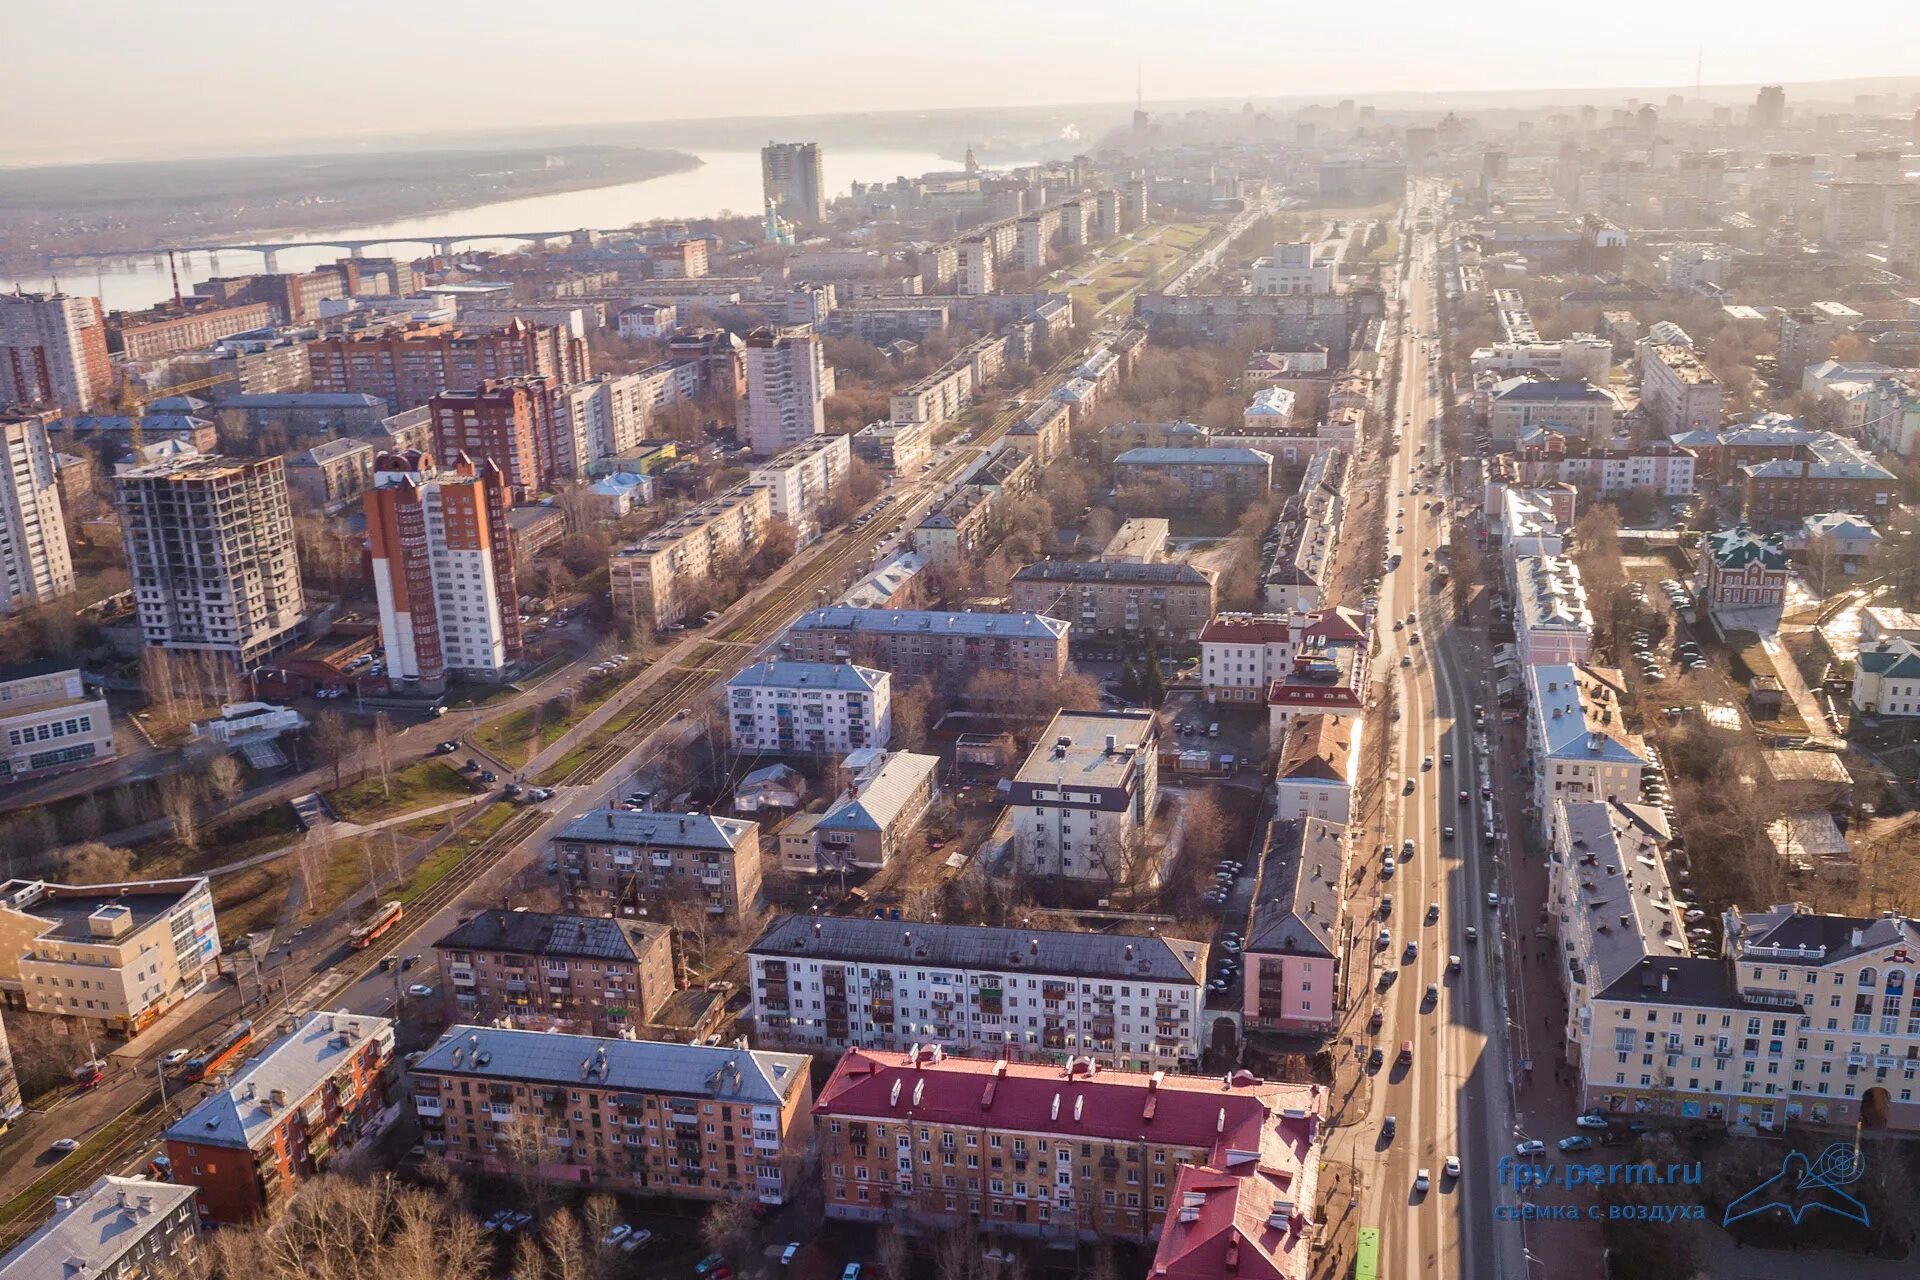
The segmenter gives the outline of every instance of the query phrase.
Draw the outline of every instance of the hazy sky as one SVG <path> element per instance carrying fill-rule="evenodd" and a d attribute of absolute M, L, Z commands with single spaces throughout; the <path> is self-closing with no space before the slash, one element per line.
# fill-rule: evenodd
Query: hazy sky
<path fill-rule="evenodd" d="M 1856 0 L 1836 10 L 1727 0 L 1621 0 L 1601 5 L 1489 6 L 1389 0 L 1368 4 L 1142 0 L 907 0 L 736 0 L 724 4 L 618 0 L 458 0 L 327 0 L 10 0 L 1 7 L 0 159 L 116 158 L 301 137 L 673 118 L 1121 100 L 1132 96 L 1135 63 L 1145 63 L 1146 97 L 1366 96 L 1369 92 L 1689 84 L 1702 47 L 1707 85 L 1920 73 L 1920 6 L 1909 0 Z"/>

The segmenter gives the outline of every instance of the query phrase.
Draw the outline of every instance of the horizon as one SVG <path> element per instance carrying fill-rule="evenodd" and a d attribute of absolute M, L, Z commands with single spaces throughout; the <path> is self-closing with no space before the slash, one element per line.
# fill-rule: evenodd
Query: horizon
<path fill-rule="evenodd" d="M 11 17 L 17 57 L 0 92 L 0 113 L 16 124 L 0 145 L 6 167 L 269 155 L 324 146 L 389 151 L 408 138 L 597 130 L 701 129 L 854 116 L 1127 109 L 1138 74 L 1148 110 L 1231 102 L 1391 101 L 1440 96 L 1469 101 L 1547 94 L 1577 104 L 1583 96 L 1691 92 L 1701 67 L 1700 96 L 1733 95 L 1762 83 L 1810 86 L 1920 81 L 1905 50 L 1920 42 L 1920 10 L 1872 0 L 1849 23 L 1881 33 L 1870 45 L 1819 41 L 1776 22 L 1765 37 L 1741 24 L 1747 12 L 1721 0 L 1676 11 L 1636 0 L 1598 17 L 1571 15 L 1528 40 L 1484 41 L 1452 15 L 1396 0 L 1369 14 L 1365 52 L 1355 52 L 1355 25 L 1342 14 L 1275 15 L 1248 0 L 1222 0 L 1207 28 L 1183 31 L 1183 56 L 1163 57 L 1165 11 L 1129 0 L 1111 5 L 1029 13 L 1005 0 L 976 5 L 982 45 L 961 55 L 942 16 L 825 0 L 804 11 L 770 10 L 749 27 L 716 32 L 696 14 L 637 15 L 605 0 L 586 0 L 528 30 L 501 0 L 480 0 L 463 10 L 457 34 L 426 12 L 350 0 L 321 14 L 263 12 L 226 0 L 200 5 L 191 24 L 157 6 L 105 0 L 84 10 L 28 11 Z M 517 92 L 486 96 L 464 92 L 466 72 L 498 73 L 483 47 L 490 36 L 509 37 Z M 730 82 L 722 96 L 692 56 L 661 65 L 646 58 L 664 44 L 691 49 L 728 38 Z M 327 125 L 310 112 L 235 112 L 234 102 L 271 102 L 289 81 L 319 86 Z M 350 65 L 335 58 L 339 33 L 365 19 L 390 37 L 356 44 Z M 995 39 L 999 19 L 1020 22 L 1030 38 L 1011 48 Z M 634 96 L 666 104 L 656 116 L 622 110 Z M 179 75 L 179 68 L 215 58 L 220 75 Z M 875 85 L 893 86 L 896 98 L 874 102 Z M 393 128 L 396 102 L 406 110 L 408 128 Z M 1272 31 L 1272 43 L 1245 39 L 1246 31 Z M 927 72 L 900 87 L 909 65 Z M 1647 23 L 1663 38 L 1651 51 Z M 1644 74 L 1607 76 L 1614 66 Z"/>

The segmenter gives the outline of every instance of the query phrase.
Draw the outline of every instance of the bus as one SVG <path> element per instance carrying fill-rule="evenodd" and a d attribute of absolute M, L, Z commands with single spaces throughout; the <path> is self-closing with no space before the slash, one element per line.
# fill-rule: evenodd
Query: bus
<path fill-rule="evenodd" d="M 240 1059 L 251 1045 L 253 1035 L 250 1021 L 243 1020 L 232 1027 L 216 1044 L 187 1062 L 184 1069 L 185 1078 L 190 1082 L 201 1081 Z"/>
<path fill-rule="evenodd" d="M 403 915 L 403 904 L 396 899 L 385 903 L 363 924 L 355 928 L 350 935 L 350 946 L 355 949 L 364 949 L 390 929 Z"/>
<path fill-rule="evenodd" d="M 1378 1280 L 1379 1228 L 1360 1228 L 1357 1233 L 1357 1243 L 1356 1262 L 1354 1274 L 1355 1280 Z"/>

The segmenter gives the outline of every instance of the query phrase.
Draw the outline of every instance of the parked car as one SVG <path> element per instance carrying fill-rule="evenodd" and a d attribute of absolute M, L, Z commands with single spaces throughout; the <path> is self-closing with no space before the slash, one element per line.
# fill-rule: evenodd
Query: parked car
<path fill-rule="evenodd" d="M 1517 1155 L 1524 1157 L 1528 1156 L 1544 1154 L 1546 1149 L 1544 1141 L 1536 1139 L 1528 1139 L 1517 1144 L 1515 1149 Z"/>
<path fill-rule="evenodd" d="M 1608 1127 L 1608 1121 L 1604 1115 L 1597 1113 L 1587 1113 L 1576 1117 L 1575 1124 L 1580 1129 L 1603 1130 Z"/>
<path fill-rule="evenodd" d="M 1561 1139 L 1556 1145 L 1561 1152 L 1571 1152 L 1589 1150 L 1594 1146 L 1593 1138 L 1584 1135 L 1575 1135 Z"/>
<path fill-rule="evenodd" d="M 795 1241 L 787 1244 L 782 1252 L 780 1260 L 782 1265 L 790 1265 L 803 1247 L 801 1242 Z"/>

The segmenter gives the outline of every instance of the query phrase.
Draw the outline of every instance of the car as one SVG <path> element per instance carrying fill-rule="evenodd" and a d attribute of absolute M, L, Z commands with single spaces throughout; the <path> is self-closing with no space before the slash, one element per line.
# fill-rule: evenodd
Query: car
<path fill-rule="evenodd" d="M 1423 759 L 1421 768 L 1423 772 L 1427 771 L 1431 771 L 1434 766 L 1434 758 L 1430 755 L 1426 755 Z"/>
<path fill-rule="evenodd" d="M 167 1067 L 176 1066 L 187 1060 L 191 1054 L 191 1050 L 183 1048 L 177 1048 L 166 1053 L 161 1060 L 162 1064 Z"/>
<path fill-rule="evenodd" d="M 724 1260 L 719 1254 L 709 1254 L 698 1261 L 695 1265 L 694 1269 L 697 1275 L 705 1276 L 724 1264 Z"/>
<path fill-rule="evenodd" d="M 860 1280 L 862 1269 L 861 1263 L 856 1262 L 848 1262 L 841 1274 L 841 1280 Z"/>
<path fill-rule="evenodd" d="M 1411 862 L 1415 856 L 1416 850 L 1415 841 L 1408 839 L 1403 841 L 1401 849 L 1401 857 L 1403 862 Z"/>
<path fill-rule="evenodd" d="M 1399 665 L 1404 668 L 1410 668 L 1412 665 L 1412 654 L 1402 654 Z"/>
<path fill-rule="evenodd" d="M 1430 1189 L 1430 1177 L 1428 1169 L 1421 1168 L 1417 1170 L 1414 1182 L 1414 1188 L 1416 1192 L 1424 1193 Z"/>
<path fill-rule="evenodd" d="M 54 1151 L 63 1154 L 70 1153 L 78 1149 L 80 1142 L 76 1139 L 64 1137 L 53 1140 L 50 1144 L 50 1148 Z"/>
<path fill-rule="evenodd" d="M 1458 1155 L 1448 1154 L 1443 1164 L 1443 1175 L 1450 1179 L 1456 1179 L 1460 1177 L 1461 1171 L 1460 1161 Z"/>
<path fill-rule="evenodd" d="M 1238 953 L 1241 949 L 1241 944 L 1236 940 L 1230 938 L 1222 940 L 1221 945 L 1223 949 L 1230 953 Z"/>
<path fill-rule="evenodd" d="M 1384 1010 L 1382 1006 L 1376 1005 L 1373 1009 L 1368 1022 L 1368 1028 L 1370 1032 L 1377 1032 L 1384 1024 Z"/>
<path fill-rule="evenodd" d="M 483 1229 L 488 1232 L 498 1231 L 510 1216 L 510 1211 L 500 1210 L 486 1216 L 482 1223 Z"/>
<path fill-rule="evenodd" d="M 407 988 L 407 994 L 412 997 L 421 998 L 432 996 L 434 988 L 430 985 L 423 983 L 414 983 Z"/>
<path fill-rule="evenodd" d="M 1430 924 L 1437 923 L 1440 915 L 1440 904 L 1437 902 L 1430 902 L 1427 912 L 1427 922 Z"/>
<path fill-rule="evenodd" d="M 512 1211 L 502 1229 L 508 1233 L 512 1233 L 528 1225 L 534 1221 L 534 1215 L 526 1211 Z"/>
<path fill-rule="evenodd" d="M 1442 835 L 1444 840 L 1453 840 L 1455 836 L 1455 829 L 1451 826 L 1446 826 L 1442 828 Z"/>
<path fill-rule="evenodd" d="M 417 953 L 406 956 L 402 961 L 401 966 L 402 971 L 409 970 L 417 964 L 422 958 L 420 954 Z"/>
<path fill-rule="evenodd" d="M 434 749 L 434 754 L 439 755 L 450 754 L 458 750 L 458 743 L 453 741 L 444 741 L 437 744 Z"/>
<path fill-rule="evenodd" d="M 780 1259 L 782 1265 L 790 1265 L 803 1247 L 801 1242 L 795 1241 L 787 1244 L 783 1250 Z"/>
<path fill-rule="evenodd" d="M 1403 630 L 1405 626 L 1404 622 L 1398 619 L 1396 619 L 1393 624 L 1393 630 L 1397 632 Z"/>
<path fill-rule="evenodd" d="M 1575 1135 L 1561 1139 L 1556 1145 L 1561 1152 L 1571 1152 L 1589 1150 L 1595 1145 L 1592 1138 L 1585 1135 Z"/>
<path fill-rule="evenodd" d="M 653 1233 L 648 1229 L 636 1228 L 623 1240 L 620 1246 L 624 1252 L 629 1253 L 635 1252 L 649 1243 L 653 1237 Z"/>
<path fill-rule="evenodd" d="M 1384 1062 L 1383 1050 L 1377 1045 L 1373 1045 L 1370 1050 L 1366 1060 L 1366 1068 L 1370 1071 L 1376 1071 L 1380 1069 Z"/>
<path fill-rule="evenodd" d="M 1461 967 L 1461 960 L 1459 954 L 1451 954 L 1448 956 L 1447 967 L 1448 971 L 1457 973 Z"/>
<path fill-rule="evenodd" d="M 618 1245 L 631 1233 L 632 1229 L 630 1225 L 622 1223 L 614 1225 L 603 1237 L 600 1244 L 604 1247 L 613 1247 Z"/>
<path fill-rule="evenodd" d="M 1383 878 L 1389 878 L 1393 877 L 1396 871 L 1396 864 L 1393 856 L 1387 856 L 1383 861 L 1382 868 L 1380 873 Z"/>
<path fill-rule="evenodd" d="M 378 964 L 379 971 L 384 972 L 392 970 L 397 963 L 397 957 L 389 955 L 381 958 Z"/>
<path fill-rule="evenodd" d="M 1439 997 L 1439 987 L 1437 983 L 1427 983 L 1425 994 L 1425 1002 L 1429 1005 L 1437 1005 Z"/>
<path fill-rule="evenodd" d="M 1517 1155 L 1521 1157 L 1544 1154 L 1546 1149 L 1545 1144 L 1542 1140 L 1534 1139 L 1528 1139 L 1517 1144 L 1515 1150 Z"/>
<path fill-rule="evenodd" d="M 1412 1040 L 1402 1040 L 1399 1047 L 1398 1062 L 1402 1065 L 1412 1064 L 1414 1051 Z"/>
<path fill-rule="evenodd" d="M 1397 1133 L 1397 1117 L 1391 1114 L 1383 1118 L 1381 1133 L 1384 1138 L 1391 1141 Z"/>
<path fill-rule="evenodd" d="M 1406 960 L 1410 962 L 1418 958 L 1419 948 L 1419 944 L 1417 940 L 1409 940 L 1404 949 L 1404 953 Z"/>
<path fill-rule="evenodd" d="M 1393 895 L 1389 894 L 1383 894 L 1381 901 L 1379 911 L 1382 919 L 1390 918 L 1393 910 Z"/>
<path fill-rule="evenodd" d="M 492 770 L 485 770 L 480 775 L 480 781 L 486 784 L 490 784 L 497 781 L 497 776 Z"/>
<path fill-rule="evenodd" d="M 1608 1121 L 1604 1115 L 1597 1113 L 1586 1113 L 1575 1118 L 1575 1126 L 1582 1129 L 1597 1130 L 1605 1130 L 1608 1126 Z"/>
<path fill-rule="evenodd" d="M 1376 939 L 1376 946 L 1381 949 L 1386 949 L 1391 947 L 1392 943 L 1392 935 L 1389 929 L 1383 928 L 1378 931 Z"/>
<path fill-rule="evenodd" d="M 1500 895 L 1496 892 L 1488 892 L 1486 895 L 1486 904 L 1489 909 L 1497 910 L 1500 905 Z"/>
<path fill-rule="evenodd" d="M 1465 790 L 1460 790 L 1457 794 L 1457 802 L 1461 805 L 1465 805 L 1469 803 L 1470 799 L 1469 793 Z"/>

